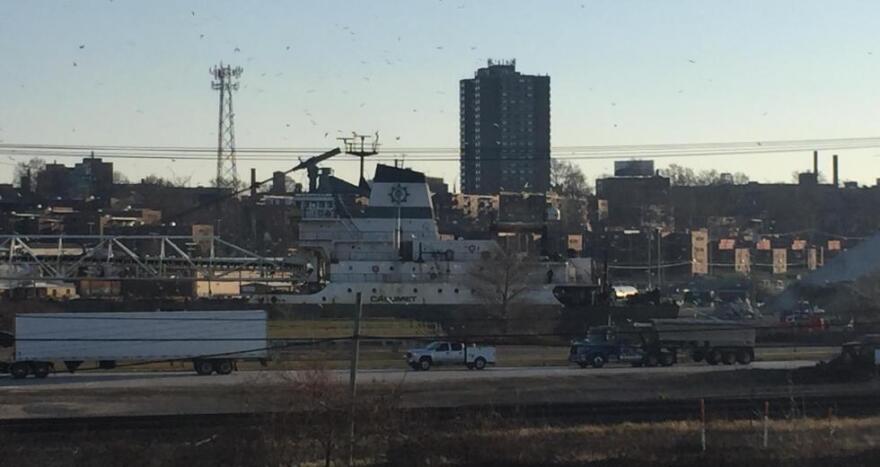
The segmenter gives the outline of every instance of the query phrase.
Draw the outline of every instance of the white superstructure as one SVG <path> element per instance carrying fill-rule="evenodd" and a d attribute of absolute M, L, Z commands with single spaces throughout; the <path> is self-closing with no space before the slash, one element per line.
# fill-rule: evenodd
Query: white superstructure
<path fill-rule="evenodd" d="M 474 289 L 473 271 L 486 256 L 498 248 L 497 242 L 489 240 L 442 240 L 435 221 L 431 198 L 424 174 L 411 170 L 379 165 L 370 192 L 369 203 L 364 216 L 352 217 L 343 209 L 322 212 L 316 216 L 304 216 L 299 225 L 299 250 L 313 252 L 316 268 L 311 278 L 312 283 L 321 283 L 309 293 L 254 294 L 251 298 L 254 302 L 313 305 L 354 304 L 356 292 L 362 292 L 365 304 L 437 305 L 441 306 L 486 305 L 485 299 Z M 517 300 L 527 304 L 561 306 L 552 293 L 555 286 L 574 282 L 577 272 L 574 266 L 566 262 L 540 262 L 534 269 L 528 282 L 535 284 Z"/>

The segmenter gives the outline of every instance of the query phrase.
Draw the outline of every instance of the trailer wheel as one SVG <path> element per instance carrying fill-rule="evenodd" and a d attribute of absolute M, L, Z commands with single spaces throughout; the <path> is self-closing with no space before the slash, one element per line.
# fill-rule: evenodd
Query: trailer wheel
<path fill-rule="evenodd" d="M 658 362 L 658 360 L 657 356 L 653 354 L 648 354 L 650 355 L 645 356 L 644 362 L 646 367 L 653 367 L 657 366 Z"/>
<path fill-rule="evenodd" d="M 81 361 L 64 361 L 64 364 L 69 373 L 74 373 L 80 366 L 83 362 Z"/>
<path fill-rule="evenodd" d="M 706 355 L 705 359 L 708 364 L 712 365 L 716 365 L 722 360 L 722 354 L 718 349 L 714 349 L 709 351 Z"/>
<path fill-rule="evenodd" d="M 432 365 L 431 359 L 428 357 L 422 357 L 419 361 L 419 369 L 422 371 L 429 371 Z"/>
<path fill-rule="evenodd" d="M 736 354 L 736 359 L 740 364 L 747 365 L 752 362 L 752 353 L 745 349 L 739 349 Z"/>
<path fill-rule="evenodd" d="M 207 360 L 193 360 L 193 367 L 197 374 L 202 375 L 209 375 L 214 371 L 213 366 L 211 362 Z"/>
<path fill-rule="evenodd" d="M 703 361 L 706 357 L 705 353 L 701 350 L 696 350 L 691 353 L 691 358 L 693 362 L 699 362 Z"/>
<path fill-rule="evenodd" d="M 591 361 L 591 365 L 595 368 L 601 368 L 605 365 L 606 361 L 606 359 L 603 355 L 599 354 L 597 354 L 592 357 Z"/>
<path fill-rule="evenodd" d="M 732 365 L 735 363 L 736 359 L 735 353 L 730 351 L 727 351 L 722 353 L 722 358 L 721 360 L 724 365 Z"/>
<path fill-rule="evenodd" d="M 31 366 L 31 370 L 36 378 L 46 378 L 50 372 L 50 367 L 49 363 L 45 362 L 34 362 Z"/>
<path fill-rule="evenodd" d="M 28 374 L 30 370 L 28 362 L 16 362 L 11 364 L 9 371 L 11 375 L 14 379 L 21 379 L 25 378 Z"/>
<path fill-rule="evenodd" d="M 213 362 L 212 369 L 218 373 L 216 374 L 222 375 L 226 375 L 230 374 L 233 370 L 233 362 L 227 359 L 224 359 Z"/>
<path fill-rule="evenodd" d="M 485 359 L 481 357 L 478 357 L 474 362 L 474 366 L 476 370 L 481 370 L 485 369 L 487 363 Z"/>
<path fill-rule="evenodd" d="M 585 361 L 578 361 L 577 364 L 580 368 L 584 369 L 588 367 L 589 365 L 589 363 Z"/>
<path fill-rule="evenodd" d="M 660 365 L 667 367 L 672 366 L 675 362 L 674 356 L 672 354 L 668 353 L 664 353 L 660 355 L 659 360 Z"/>

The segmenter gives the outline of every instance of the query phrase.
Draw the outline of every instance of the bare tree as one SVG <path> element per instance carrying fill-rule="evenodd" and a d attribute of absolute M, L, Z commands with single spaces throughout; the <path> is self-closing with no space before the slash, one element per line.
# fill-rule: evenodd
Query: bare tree
<path fill-rule="evenodd" d="M 514 310 L 521 302 L 522 297 L 530 287 L 529 276 L 537 272 L 537 265 L 533 258 L 498 248 L 496 251 L 484 253 L 484 257 L 473 265 L 469 272 L 469 276 L 473 283 L 474 293 L 490 308 L 491 312 L 499 318 L 506 321 Z"/>
<path fill-rule="evenodd" d="M 576 198 L 583 198 L 592 193 L 592 189 L 584 174 L 580 168 L 570 162 L 553 159 L 551 162 L 551 190 L 561 196 Z"/>
<path fill-rule="evenodd" d="M 696 173 L 692 168 L 681 166 L 677 164 L 671 164 L 667 167 L 660 170 L 660 174 L 670 179 L 671 185 L 678 186 L 704 186 L 720 184 L 725 182 L 725 177 L 715 169 L 704 170 Z M 738 184 L 745 184 L 749 182 L 749 177 L 745 174 L 741 172 L 737 172 L 730 175 L 729 183 Z"/>
<path fill-rule="evenodd" d="M 120 171 L 113 171 L 112 178 L 113 176 L 113 183 L 116 184 L 127 184 L 129 183 L 129 179 L 125 174 Z"/>
<path fill-rule="evenodd" d="M 191 176 L 184 176 L 169 178 L 165 178 L 154 174 L 150 174 L 141 180 L 141 184 L 169 187 L 188 187 L 191 181 Z"/>
<path fill-rule="evenodd" d="M 36 185 L 37 174 L 44 170 L 46 163 L 44 159 L 34 157 L 26 162 L 19 162 L 15 167 L 13 184 L 20 187 L 20 182 L 23 177 L 28 176 L 31 188 L 33 189 Z"/>

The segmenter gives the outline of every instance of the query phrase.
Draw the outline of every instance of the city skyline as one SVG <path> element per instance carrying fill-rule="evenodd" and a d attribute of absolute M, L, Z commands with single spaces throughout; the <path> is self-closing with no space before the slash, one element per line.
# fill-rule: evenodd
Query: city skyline
<path fill-rule="evenodd" d="M 490 58 L 515 58 L 526 71 L 553 76 L 552 141 L 555 147 L 861 137 L 873 136 L 880 114 L 873 103 L 880 56 L 870 19 L 878 14 L 878 5 L 848 2 L 844 14 L 826 10 L 821 2 L 739 2 L 684 2 L 660 6 L 649 3 L 568 2 L 547 10 L 524 2 L 430 3 L 383 2 L 372 6 L 332 2 L 316 5 L 215 2 L 165 3 L 162 8 L 117 0 L 113 2 L 14 4 L 0 21 L 0 51 L 6 58 L 0 84 L 10 92 L 0 110 L 0 143 L 210 147 L 216 140 L 216 96 L 210 89 L 209 67 L 221 61 L 243 66 L 242 87 L 236 96 L 236 127 L 239 147 L 335 147 L 337 136 L 380 131 L 384 157 L 396 156 L 395 148 L 454 148 L 458 146 L 458 82 Z M 662 159 L 657 167 L 673 163 L 728 172 L 743 171 L 757 181 L 791 181 L 790 172 L 812 168 L 809 151 L 727 157 Z M 211 176 L 198 161 L 108 160 L 134 180 L 150 174 L 192 178 L 193 184 L 209 185 Z M 880 166 L 879 150 L 841 150 L 841 179 L 873 184 Z M 405 164 L 458 185 L 458 162 L 423 162 L 411 153 Z M 241 162 L 238 171 L 243 179 L 252 165 L 263 178 L 297 163 L 293 155 L 290 161 Z M 346 179 L 357 180 L 356 158 L 339 158 L 328 164 Z M 590 180 L 611 171 L 612 160 L 578 162 Z M 15 159 L 3 153 L 0 178 L 11 182 Z M 821 168 L 830 171 L 830 152 L 823 152 Z M 46 24 L 44 28 L 28 27 L 36 17 Z M 519 32 L 535 24 L 527 41 Z"/>

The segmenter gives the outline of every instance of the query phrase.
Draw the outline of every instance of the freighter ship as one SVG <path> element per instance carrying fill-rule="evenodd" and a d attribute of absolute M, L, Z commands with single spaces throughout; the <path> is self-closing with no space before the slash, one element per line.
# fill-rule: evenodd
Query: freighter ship
<path fill-rule="evenodd" d="M 434 315 L 438 313 L 483 308 L 493 303 L 476 287 L 474 269 L 492 265 L 487 260 L 500 249 L 494 240 L 443 239 L 439 233 L 428 185 L 424 174 L 416 171 L 379 164 L 370 188 L 368 206 L 360 216 L 348 216 L 336 205 L 331 209 L 306 211 L 299 224 L 298 252 L 306 255 L 311 266 L 308 280 L 289 291 L 269 290 L 255 286 L 243 288 L 252 303 L 287 305 L 299 310 L 313 309 L 330 310 L 336 307 L 353 305 L 360 291 L 364 305 L 388 309 L 406 307 L 409 315 Z M 568 261 L 533 261 L 527 276 L 519 286 L 525 289 L 515 297 L 517 304 L 533 310 L 560 310 L 564 305 L 557 296 L 568 286 L 576 286 L 578 277 L 589 277 L 589 258 L 578 258 Z"/>

